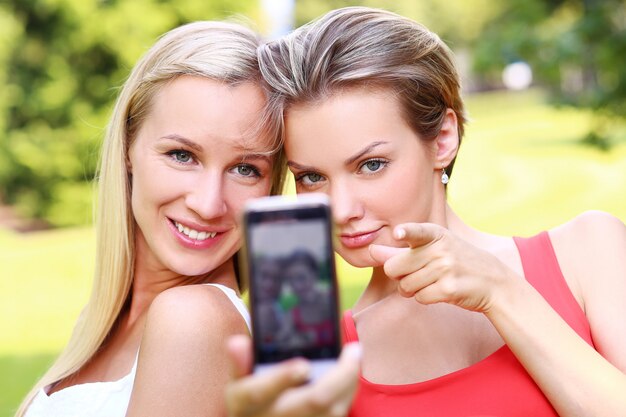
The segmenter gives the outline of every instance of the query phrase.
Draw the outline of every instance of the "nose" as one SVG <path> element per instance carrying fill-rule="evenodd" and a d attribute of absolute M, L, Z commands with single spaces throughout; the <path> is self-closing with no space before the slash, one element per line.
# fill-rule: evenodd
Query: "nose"
<path fill-rule="evenodd" d="M 330 194 L 331 204 L 334 220 L 339 225 L 345 225 L 354 220 L 357 220 L 363 217 L 364 213 L 364 208 L 354 190 L 348 184 L 340 183 L 335 183 L 330 188 Z"/>
<path fill-rule="evenodd" d="M 221 172 L 213 171 L 203 172 L 197 179 L 185 197 L 185 202 L 188 208 L 195 212 L 201 219 L 211 219 L 220 217 L 226 214 L 227 210 L 227 206 L 225 196 L 225 188 L 223 176 Z"/>

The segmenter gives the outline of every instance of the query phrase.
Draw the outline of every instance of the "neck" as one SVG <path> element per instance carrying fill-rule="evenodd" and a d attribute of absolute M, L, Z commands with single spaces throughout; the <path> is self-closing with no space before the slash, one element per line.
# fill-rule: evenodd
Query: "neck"
<path fill-rule="evenodd" d="M 454 235 L 479 248 L 490 251 L 495 251 L 502 246 L 503 242 L 509 242 L 510 238 L 487 233 L 478 230 L 471 227 L 462 220 L 452 209 L 449 205 L 446 205 L 446 215 L 447 227 Z"/>
<path fill-rule="evenodd" d="M 141 256 L 141 252 L 137 251 L 136 261 L 135 259 L 133 282 L 131 292 L 131 299 L 128 308 L 128 320 L 131 323 L 143 316 L 150 306 L 153 301 L 159 294 L 168 289 L 180 286 L 208 283 L 212 283 L 221 284 L 233 289 L 239 294 L 239 289 L 235 273 L 233 258 L 229 258 L 222 264 L 215 269 L 204 274 L 195 276 L 185 276 L 161 266 L 151 265 L 145 257 Z"/>
<path fill-rule="evenodd" d="M 393 294 L 397 293 L 397 282 L 390 279 L 385 274 L 382 266 L 372 267 L 372 275 L 365 289 L 351 310 L 355 313 Z"/>

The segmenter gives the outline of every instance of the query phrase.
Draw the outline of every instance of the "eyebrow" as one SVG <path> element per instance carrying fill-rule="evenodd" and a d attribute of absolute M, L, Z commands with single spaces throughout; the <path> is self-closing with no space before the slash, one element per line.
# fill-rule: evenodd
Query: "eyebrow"
<path fill-rule="evenodd" d="M 378 146 L 388 144 L 388 141 L 377 141 L 370 144 L 349 158 L 344 162 L 344 165 L 348 166 L 352 164 L 359 159 L 365 155 L 370 152 Z M 290 160 L 287 161 L 287 165 L 299 171 L 314 171 L 315 169 L 314 167 L 302 165 L 296 162 Z"/>
<path fill-rule="evenodd" d="M 166 139 L 173 140 L 189 147 L 193 149 L 198 152 L 200 152 L 204 149 L 200 145 L 184 137 L 177 134 L 169 134 L 164 136 L 163 136 L 159 139 Z"/>
<path fill-rule="evenodd" d="M 255 152 L 248 152 L 246 146 L 237 146 L 239 152 L 243 153 L 240 158 L 242 161 L 249 160 L 261 160 L 265 161 L 269 164 L 273 163 L 272 162 L 272 158 L 265 153 Z M 175 141 L 187 146 L 193 149 L 198 152 L 202 152 L 203 150 L 202 146 L 191 140 L 177 134 L 169 134 L 164 136 L 159 139 L 166 139 Z"/>
<path fill-rule="evenodd" d="M 314 168 L 309 166 L 301 165 L 297 163 L 290 160 L 288 160 L 287 163 L 288 166 L 293 168 L 299 171 L 310 171 L 314 170 Z"/>
<path fill-rule="evenodd" d="M 261 160 L 266 162 L 271 165 L 272 163 L 272 158 L 266 154 L 260 153 L 246 153 L 241 156 L 242 163 L 243 162 L 245 162 L 249 160 Z"/>
<path fill-rule="evenodd" d="M 370 144 L 349 158 L 344 162 L 344 165 L 348 166 L 352 164 L 359 159 L 370 152 L 377 147 L 381 145 L 387 144 L 389 142 L 383 141 L 377 141 Z"/>

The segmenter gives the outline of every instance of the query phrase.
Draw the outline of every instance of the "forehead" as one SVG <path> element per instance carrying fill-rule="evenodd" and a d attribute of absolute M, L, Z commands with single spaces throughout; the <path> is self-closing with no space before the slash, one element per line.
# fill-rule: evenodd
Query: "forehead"
<path fill-rule="evenodd" d="M 331 148 L 334 153 L 352 153 L 355 148 L 373 140 L 385 140 L 389 138 L 408 135 L 416 136 L 405 120 L 399 98 L 389 89 L 351 88 L 339 91 L 326 98 L 309 103 L 296 104 L 289 107 L 285 113 L 285 147 L 289 158 L 295 155 L 304 155 L 323 147 L 328 152 Z"/>
<path fill-rule="evenodd" d="M 262 113 L 266 103 L 263 91 L 257 83 L 249 82 L 233 85 L 204 77 L 194 76 L 181 76 L 165 84 L 154 97 L 145 125 L 157 134 L 174 132 L 179 135 L 197 140 L 204 138 L 221 139 L 241 148 L 264 148 L 269 146 L 268 139 L 259 134 L 261 127 Z"/>

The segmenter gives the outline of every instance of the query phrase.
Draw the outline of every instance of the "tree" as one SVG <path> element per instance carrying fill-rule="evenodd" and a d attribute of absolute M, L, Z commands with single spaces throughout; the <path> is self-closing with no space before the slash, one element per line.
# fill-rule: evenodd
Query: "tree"
<path fill-rule="evenodd" d="M 626 52 L 626 2 L 622 0 L 512 0 L 499 16 L 489 23 L 475 45 L 475 70 L 489 77 L 499 73 L 506 64 L 518 60 L 530 62 L 537 77 L 549 92 L 553 102 L 558 105 L 568 105 L 592 110 L 595 116 L 591 131 L 582 141 L 603 148 L 611 144 L 610 130 L 626 116 L 626 68 L 623 64 L 623 57 Z"/>
<path fill-rule="evenodd" d="M 0 91 L 0 203 L 13 205 L 24 215 L 44 219 L 53 225 L 85 224 L 91 221 L 92 186 L 98 154 L 98 148 L 117 90 L 140 55 L 164 32 L 180 24 L 194 20 L 224 18 L 237 13 L 253 16 L 257 11 L 256 0 L 160 0 L 135 0 L 131 2 L 110 0 L 5 0 L 0 5 L 0 79 L 3 87 Z"/>

